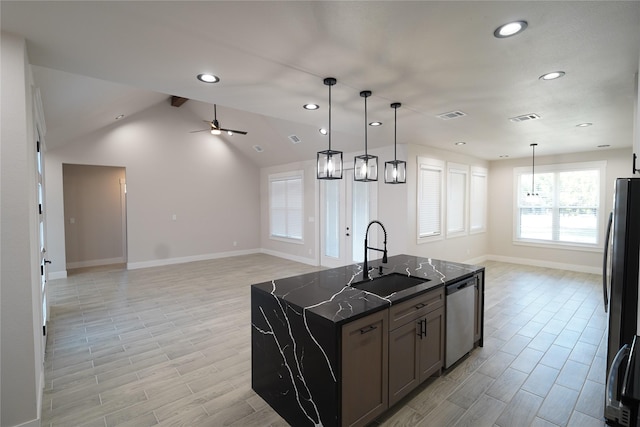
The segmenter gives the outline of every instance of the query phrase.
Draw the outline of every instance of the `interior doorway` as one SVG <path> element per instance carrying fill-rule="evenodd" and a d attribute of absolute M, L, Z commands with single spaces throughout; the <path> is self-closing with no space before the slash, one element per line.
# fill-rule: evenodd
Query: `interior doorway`
<path fill-rule="evenodd" d="M 66 270 L 117 264 L 127 263 L 126 190 L 126 168 L 120 167 L 68 164 L 63 164 L 63 194 L 64 204 Z"/>
<path fill-rule="evenodd" d="M 370 220 L 377 217 L 377 182 L 358 182 L 353 179 L 353 165 L 343 171 L 343 179 L 337 180 L 320 180 L 321 232 L 321 266 L 336 267 L 363 262 L 364 258 L 364 241 L 366 228 Z M 370 237 L 370 245 L 376 245 L 376 236 L 373 232 Z"/>

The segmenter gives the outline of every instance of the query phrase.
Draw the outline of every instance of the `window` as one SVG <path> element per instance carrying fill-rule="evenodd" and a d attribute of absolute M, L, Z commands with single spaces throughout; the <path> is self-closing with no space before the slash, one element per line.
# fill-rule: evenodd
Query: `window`
<path fill-rule="evenodd" d="M 467 222 L 466 218 L 467 208 L 467 178 L 469 169 L 467 165 L 463 165 L 452 163 L 448 163 L 447 193 L 447 235 L 458 235 L 465 234 L 467 230 Z"/>
<path fill-rule="evenodd" d="M 434 237 L 441 237 L 442 233 L 442 212 L 443 184 L 444 162 L 436 160 L 418 157 L 418 190 L 417 205 L 418 215 L 417 226 L 419 243 L 423 239 Z"/>
<path fill-rule="evenodd" d="M 488 177 L 487 169 L 478 167 L 472 167 L 470 175 L 470 233 L 476 233 L 485 232 L 487 227 L 486 223 L 487 219 L 487 175 Z"/>
<path fill-rule="evenodd" d="M 606 162 L 590 162 L 586 163 L 543 166 L 536 168 L 535 178 L 531 176 L 531 168 L 518 168 L 514 169 L 516 185 L 515 204 L 516 202 L 515 241 L 546 243 L 592 247 L 600 245 L 599 239 L 602 220 L 601 216 L 604 188 L 601 177 L 605 174 Z M 532 185 L 536 186 L 532 193 Z"/>
<path fill-rule="evenodd" d="M 297 171 L 290 173 L 269 175 L 270 224 L 270 234 L 272 238 L 294 239 L 301 242 L 303 238 L 303 171 Z"/>

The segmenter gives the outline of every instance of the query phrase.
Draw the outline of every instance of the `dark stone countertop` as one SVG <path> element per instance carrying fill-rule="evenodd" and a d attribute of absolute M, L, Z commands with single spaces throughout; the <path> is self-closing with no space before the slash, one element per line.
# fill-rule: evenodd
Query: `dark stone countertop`
<path fill-rule="evenodd" d="M 398 273 L 414 277 L 428 279 L 428 281 L 389 295 L 381 296 L 351 287 L 351 285 L 363 280 L 362 263 L 290 277 L 252 285 L 253 289 L 272 294 L 295 308 L 316 314 L 337 324 L 351 321 L 436 288 L 442 287 L 466 278 L 484 269 L 484 267 L 440 260 L 404 255 L 397 255 L 388 258 L 388 264 L 382 264 L 380 260 L 369 261 L 369 278 L 379 277 L 378 266 L 383 265 L 383 275 Z"/>

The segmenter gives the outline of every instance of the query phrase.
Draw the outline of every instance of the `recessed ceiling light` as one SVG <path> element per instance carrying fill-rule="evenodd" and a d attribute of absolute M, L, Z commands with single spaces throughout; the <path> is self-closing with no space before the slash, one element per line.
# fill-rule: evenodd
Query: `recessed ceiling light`
<path fill-rule="evenodd" d="M 547 73 L 539 77 L 539 79 L 544 80 L 552 80 L 557 79 L 564 76 L 566 73 L 563 71 L 556 71 L 548 73 Z"/>
<path fill-rule="evenodd" d="M 261 146 L 257 145 L 254 145 L 253 148 L 256 152 L 260 153 L 264 151 L 264 150 Z"/>
<path fill-rule="evenodd" d="M 597 148 L 606 148 L 611 146 L 608 144 L 601 144 L 603 145 L 598 145 Z"/>
<path fill-rule="evenodd" d="M 376 121 L 372 122 L 371 123 L 370 121 L 369 126 L 375 126 L 373 127 L 380 126 L 382 125 L 382 122 Z"/>
<path fill-rule="evenodd" d="M 460 142 L 456 142 L 455 145 L 459 146 L 466 145 L 466 142 L 462 142 L 462 141 Z"/>
<path fill-rule="evenodd" d="M 215 83 L 219 82 L 220 78 L 216 76 L 211 74 L 199 74 L 198 76 L 197 74 L 197 79 L 203 82 L 208 83 Z"/>
<path fill-rule="evenodd" d="M 319 109 L 319 105 L 317 104 L 307 104 L 303 105 L 303 108 L 309 110 L 315 110 Z"/>
<path fill-rule="evenodd" d="M 115 120 L 119 120 L 125 117 L 125 115 L 123 114 L 121 114 L 117 116 L 116 115 Z"/>
<path fill-rule="evenodd" d="M 320 128 L 319 131 L 319 133 L 323 134 L 321 135 L 326 135 L 328 134 L 328 130 L 324 128 Z"/>
<path fill-rule="evenodd" d="M 494 32 L 494 36 L 497 38 L 505 38 L 513 36 L 523 31 L 527 28 L 528 24 L 526 21 L 516 21 L 507 23 L 497 28 Z"/>
<path fill-rule="evenodd" d="M 581 123 L 575 126 L 578 127 L 587 127 L 592 126 L 592 123 L 586 122 L 585 123 Z"/>

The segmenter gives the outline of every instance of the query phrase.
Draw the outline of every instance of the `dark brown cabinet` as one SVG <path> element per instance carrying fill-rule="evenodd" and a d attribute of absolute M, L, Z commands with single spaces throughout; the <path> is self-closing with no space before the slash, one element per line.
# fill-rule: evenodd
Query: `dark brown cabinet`
<path fill-rule="evenodd" d="M 388 350 L 388 318 L 389 310 L 385 309 L 344 325 L 342 329 L 342 426 L 355 426 L 366 425 L 388 409 L 388 371 L 389 367 Z"/>
<path fill-rule="evenodd" d="M 431 291 L 405 302 L 392 306 L 389 310 L 389 406 L 394 404 L 434 373 L 439 373 L 444 361 L 444 288 L 439 290 Z"/>

